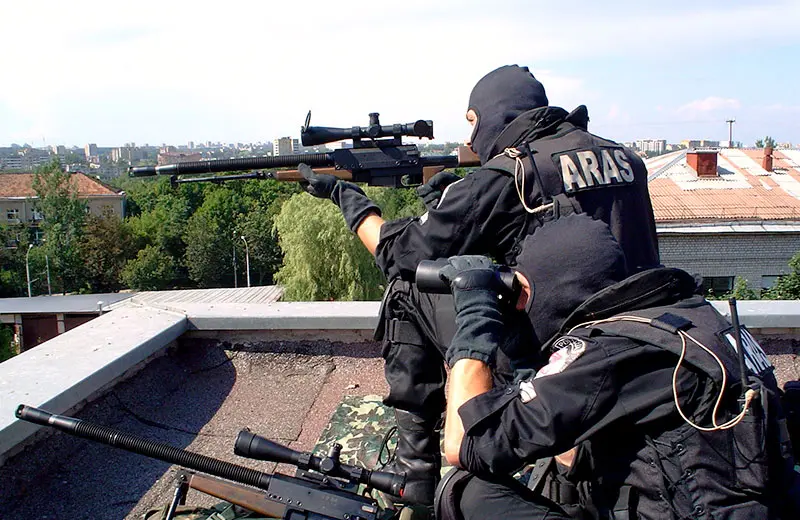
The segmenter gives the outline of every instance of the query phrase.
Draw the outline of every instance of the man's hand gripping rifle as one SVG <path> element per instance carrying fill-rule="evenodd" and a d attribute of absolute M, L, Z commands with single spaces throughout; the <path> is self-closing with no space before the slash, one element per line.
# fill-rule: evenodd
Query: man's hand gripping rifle
<path fill-rule="evenodd" d="M 340 445 L 334 443 L 327 456 L 321 457 L 296 451 L 245 430 L 240 431 L 236 440 L 234 454 L 249 458 L 291 464 L 303 470 L 298 477 L 266 473 L 131 435 L 121 431 L 72 417 L 57 415 L 26 405 L 20 405 L 15 413 L 19 419 L 60 430 L 68 434 L 98 442 L 212 475 L 223 479 L 192 472 L 183 472 L 179 477 L 174 498 L 166 517 L 171 520 L 178 506 L 184 503 L 187 491 L 191 488 L 239 506 L 269 518 L 298 519 L 303 518 L 365 520 L 387 520 L 395 517 L 397 512 L 381 509 L 376 501 L 355 491 L 359 484 L 394 495 L 402 495 L 406 476 L 344 464 L 339 461 Z"/>
<path fill-rule="evenodd" d="M 380 125 L 378 112 L 369 114 L 370 122 L 367 127 L 355 126 L 351 128 L 315 127 L 310 126 L 310 110 L 301 129 L 301 141 L 304 146 L 314 146 L 344 140 L 352 140 L 353 147 L 324 153 L 299 154 L 188 162 L 161 166 L 131 167 L 128 174 L 133 177 L 170 175 L 173 184 L 208 181 L 213 182 L 244 179 L 273 179 L 285 181 L 304 181 L 302 175 L 296 170 L 270 171 L 254 171 L 247 174 L 178 179 L 178 175 L 286 168 L 296 168 L 301 162 L 313 168 L 319 174 L 332 174 L 340 179 L 377 186 L 408 187 L 421 184 L 440 171 L 460 166 L 479 166 L 479 159 L 467 146 L 460 146 L 456 156 L 421 156 L 417 145 L 402 144 L 402 136 L 409 136 L 433 139 L 433 122 L 427 119 L 407 124 Z"/>

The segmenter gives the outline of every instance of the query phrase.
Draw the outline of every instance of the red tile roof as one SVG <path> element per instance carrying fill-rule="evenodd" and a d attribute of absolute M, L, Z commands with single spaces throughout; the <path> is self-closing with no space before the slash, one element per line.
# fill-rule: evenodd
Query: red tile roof
<path fill-rule="evenodd" d="M 800 151 L 774 151 L 773 172 L 768 172 L 762 168 L 763 150 L 720 149 L 718 157 L 718 178 L 698 178 L 681 154 L 686 152 L 677 152 L 646 161 L 650 176 L 657 175 L 648 185 L 657 222 L 761 221 L 800 220 L 800 168 L 794 158 L 800 159 Z"/>
<path fill-rule="evenodd" d="M 34 174 L 27 173 L 15 174 L 0 174 L 0 197 L 36 197 L 37 195 L 33 187 Z M 81 173 L 72 173 L 71 176 L 73 184 L 76 186 L 79 197 L 105 196 L 121 196 L 122 192 L 114 189 L 98 180 Z"/>

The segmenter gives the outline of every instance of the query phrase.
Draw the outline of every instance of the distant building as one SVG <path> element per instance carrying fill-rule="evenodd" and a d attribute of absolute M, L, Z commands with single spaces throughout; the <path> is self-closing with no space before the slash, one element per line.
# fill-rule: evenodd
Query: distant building
<path fill-rule="evenodd" d="M 715 148 L 720 147 L 720 141 L 714 141 L 702 139 L 700 140 L 683 140 L 680 144 L 685 148 L 694 148 L 713 147 Z"/>
<path fill-rule="evenodd" d="M 198 152 L 192 152 L 188 153 L 176 151 L 166 151 L 158 153 L 157 164 L 160 165 L 164 165 L 198 161 L 202 160 L 202 154 Z M 174 147 L 165 147 L 168 149 L 174 149 Z"/>
<path fill-rule="evenodd" d="M 281 137 L 273 141 L 273 156 L 296 154 L 300 153 L 300 148 L 298 139 L 293 139 L 290 137 Z"/>
<path fill-rule="evenodd" d="M 91 157 L 95 157 L 99 155 L 98 154 L 97 145 L 92 143 L 93 144 L 86 144 L 84 148 L 85 156 L 87 160 L 91 159 Z"/>
<path fill-rule="evenodd" d="M 21 173 L 19 174 L 0 174 L 0 222 L 7 224 L 25 224 L 36 227 L 43 218 L 37 207 L 38 196 L 33 187 L 34 173 Z M 102 215 L 107 208 L 114 214 L 124 218 L 125 200 L 125 192 L 113 188 L 88 175 L 81 173 L 73 173 L 71 178 L 76 189 L 78 198 L 84 200 L 90 213 L 96 215 Z"/>
<path fill-rule="evenodd" d="M 661 261 L 665 266 L 680 268 L 703 277 L 705 290 L 720 296 L 733 288 L 736 276 L 745 278 L 753 290 L 768 289 L 779 276 L 790 273 L 788 262 L 800 249 L 800 150 L 767 151 L 756 149 L 721 148 L 681 150 L 647 160 L 649 188 L 656 219 Z"/>
<path fill-rule="evenodd" d="M 639 151 L 644 152 L 649 152 L 657 154 L 663 154 L 666 150 L 666 140 L 662 139 L 642 139 L 636 141 L 636 147 Z"/>
<path fill-rule="evenodd" d="M 132 163 L 143 159 L 144 155 L 140 149 L 135 147 L 123 146 L 125 147 L 112 148 L 110 156 L 112 162 L 125 162 Z"/>
<path fill-rule="evenodd" d="M 22 148 L 14 150 L 14 153 L 0 156 L 0 171 L 31 171 L 40 166 L 48 164 L 53 158 L 48 151 L 31 148 Z"/>

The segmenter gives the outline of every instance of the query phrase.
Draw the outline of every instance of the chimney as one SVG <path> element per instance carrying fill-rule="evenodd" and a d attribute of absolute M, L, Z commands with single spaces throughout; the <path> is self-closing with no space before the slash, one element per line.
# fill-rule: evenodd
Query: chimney
<path fill-rule="evenodd" d="M 717 166 L 717 150 L 700 150 L 692 149 L 686 153 L 687 162 L 697 173 L 698 177 L 718 177 Z"/>
<path fill-rule="evenodd" d="M 764 147 L 764 156 L 762 162 L 762 168 L 768 172 L 773 172 L 773 147 Z"/>

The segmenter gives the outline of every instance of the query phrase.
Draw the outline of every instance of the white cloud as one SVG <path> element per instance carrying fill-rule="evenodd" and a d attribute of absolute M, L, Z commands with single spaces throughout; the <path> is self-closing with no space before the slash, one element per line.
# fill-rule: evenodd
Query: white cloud
<path fill-rule="evenodd" d="M 95 0 L 28 0 L 3 9 L 9 21 L 0 32 L 0 48 L 7 49 L 4 70 L 13 79 L 0 82 L 0 102 L 12 115 L 10 122 L 0 122 L 0 145 L 26 128 L 47 130 L 49 138 L 79 144 L 90 139 L 109 146 L 123 141 L 258 140 L 296 132 L 309 108 L 314 110 L 314 123 L 335 126 L 365 124 L 368 111 L 380 111 L 382 122 L 404 122 L 419 118 L 434 119 L 437 139 L 457 140 L 469 133 L 463 115 L 471 87 L 484 73 L 506 63 L 528 64 L 545 85 L 552 103 L 568 108 L 600 98 L 594 85 L 602 84 L 603 78 L 569 76 L 551 68 L 560 60 L 635 56 L 652 58 L 654 49 L 668 49 L 672 53 L 703 48 L 705 52 L 726 48 L 731 42 L 794 41 L 800 8 L 797 2 L 693 9 L 690 16 L 685 9 L 611 9 L 593 2 L 497 0 L 490 5 L 477 0 L 408 0 L 390 7 L 371 0 L 260 2 L 233 0 L 208 6 L 186 0 L 142 0 L 126 4 Z M 536 68 L 547 61 L 550 71 Z"/>
<path fill-rule="evenodd" d="M 713 96 L 710 96 L 703 99 L 695 100 L 679 107 L 677 111 L 683 113 L 709 112 L 722 110 L 739 109 L 741 105 L 740 101 L 736 99 Z"/>

